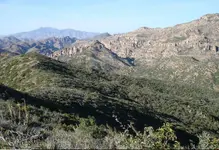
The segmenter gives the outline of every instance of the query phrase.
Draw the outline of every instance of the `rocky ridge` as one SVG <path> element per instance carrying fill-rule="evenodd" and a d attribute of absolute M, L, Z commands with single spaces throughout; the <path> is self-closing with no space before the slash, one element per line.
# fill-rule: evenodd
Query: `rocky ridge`
<path fill-rule="evenodd" d="M 214 75 L 217 71 L 218 65 L 217 61 L 219 57 L 218 53 L 219 49 L 219 14 L 208 14 L 196 20 L 184 24 L 180 24 L 172 27 L 164 28 L 151 28 L 143 27 L 131 32 L 124 34 L 113 35 L 99 40 L 100 43 L 106 48 L 117 55 L 122 58 L 131 58 L 134 62 L 135 65 L 132 72 L 134 76 L 149 77 L 164 80 L 173 80 L 177 82 L 189 83 L 190 84 L 199 82 L 201 86 L 209 85 L 210 88 L 215 84 Z M 90 41 L 78 41 L 71 46 L 55 52 L 49 57 L 55 58 L 62 56 L 72 57 L 76 54 L 86 51 L 87 47 L 93 43 Z"/>
<path fill-rule="evenodd" d="M 51 54 L 52 52 L 63 48 L 69 46 L 77 40 L 76 38 L 65 37 L 63 38 L 58 38 L 54 37 L 43 40 L 41 40 L 37 41 L 28 39 L 24 40 L 21 40 L 15 37 L 11 36 L 7 37 L 0 38 L 0 47 L 2 50 L 14 53 L 20 54 L 24 54 L 27 52 L 37 52 L 42 54 L 47 55 Z"/>
<path fill-rule="evenodd" d="M 107 37 L 99 40 L 104 46 L 117 54 L 122 57 L 132 57 L 136 59 L 143 59 L 148 62 L 162 58 L 174 56 L 193 56 L 202 58 L 204 57 L 208 58 L 216 55 L 219 50 L 219 42 L 217 38 L 219 34 L 219 14 L 210 14 L 204 16 L 197 20 L 188 23 L 177 25 L 173 27 L 163 28 L 151 28 L 143 27 L 132 32 Z M 60 51 L 54 55 L 70 54 L 71 56 L 73 48 L 74 53 L 76 50 L 80 51 L 90 43 L 86 41 L 80 41 L 71 46 Z"/>

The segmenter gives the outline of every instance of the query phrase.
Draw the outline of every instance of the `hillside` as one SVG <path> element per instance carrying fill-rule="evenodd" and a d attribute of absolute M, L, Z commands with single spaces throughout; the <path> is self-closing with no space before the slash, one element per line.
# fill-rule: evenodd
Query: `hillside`
<path fill-rule="evenodd" d="M 28 52 L 37 52 L 41 54 L 48 55 L 49 55 L 53 52 L 63 48 L 66 47 L 70 46 L 72 44 L 76 41 L 76 38 L 65 37 L 61 38 L 56 38 L 54 37 L 43 40 L 39 40 L 37 41 L 28 39 L 22 40 L 19 39 L 12 36 L 8 36 L 10 37 L 6 37 L 0 38 L 0 48 L 5 51 L 18 54 L 24 54 Z M 2 53 L 1 51 L 0 53 Z"/>
<path fill-rule="evenodd" d="M 101 43 L 97 40 L 92 40 L 87 44 L 81 45 L 84 47 L 76 48 L 77 47 L 67 48 L 61 51 L 62 55 L 61 56 L 59 51 L 56 52 L 58 53 L 53 53 L 49 56 L 55 59 L 59 60 L 63 62 L 67 62 L 68 64 L 72 64 L 82 66 L 88 69 L 92 69 L 101 70 L 109 73 L 112 72 L 116 73 L 119 71 L 129 69 L 128 65 L 129 66 L 134 66 L 134 65 L 131 58 L 125 58 L 119 57 L 119 56 L 108 49 Z M 82 43 L 87 43 L 87 41 L 78 41 Z M 72 57 L 67 57 L 70 56 Z"/>
<path fill-rule="evenodd" d="M 35 52 L 46 55 L 49 55 L 55 51 L 56 51 L 65 47 L 67 47 L 71 45 L 75 42 L 76 42 L 77 39 L 75 38 L 71 38 L 67 36 L 68 37 L 60 38 L 56 38 L 54 37 L 43 40 L 33 42 L 31 46 L 28 50 L 27 52 Z"/>
<path fill-rule="evenodd" d="M 135 66 L 125 71 L 121 71 L 121 74 L 128 74 L 134 77 L 144 77 L 153 79 L 157 79 L 165 81 L 173 81 L 180 84 L 197 85 L 201 87 L 207 87 L 210 89 L 218 90 L 218 84 L 217 79 L 219 57 L 218 53 L 219 45 L 218 41 L 219 33 L 217 26 L 219 26 L 219 14 L 208 14 L 196 20 L 186 23 L 166 28 L 151 28 L 143 27 L 131 32 L 123 34 L 114 35 L 98 40 L 106 48 L 122 58 L 128 58 L 132 59 Z M 64 50 L 56 51 L 51 57 L 58 55 L 61 55 L 67 57 L 73 57 L 74 51 L 81 52 L 91 42 L 87 41 L 81 42 L 80 41 L 67 48 L 62 49 Z"/>
<path fill-rule="evenodd" d="M 62 113 L 74 114 L 84 118 L 90 116 L 94 117 L 98 125 L 108 125 L 119 130 L 127 128 L 129 123 L 133 122 L 135 127 L 138 131 L 142 131 L 145 126 L 151 126 L 155 128 L 161 127 L 165 122 L 169 122 L 173 124 L 173 128 L 182 146 L 188 146 L 191 141 L 196 145 L 200 142 L 199 135 L 206 132 L 212 136 L 219 136 L 218 130 L 219 124 L 218 119 L 219 113 L 219 109 L 218 93 L 203 87 L 183 84 L 179 84 L 174 82 L 143 78 L 137 78 L 128 76 L 112 74 L 107 74 L 97 69 L 87 68 L 82 65 L 78 65 L 74 63 L 70 64 L 58 61 L 36 53 L 29 53 L 24 55 L 7 58 L 1 57 L 0 66 L 0 83 L 6 86 L 27 94 L 25 97 L 28 104 L 36 106 L 41 106 Z M 28 97 L 29 94 L 32 98 Z"/>
<path fill-rule="evenodd" d="M 151 28 L 143 27 L 129 33 L 114 35 L 104 34 L 78 41 L 70 36 L 64 37 L 56 29 L 44 28 L 33 32 L 34 38 L 59 35 L 61 37 L 51 37 L 42 40 L 20 39 L 12 36 L 0 38 L 0 147 L 15 149 L 21 148 L 50 149 L 133 149 L 145 149 L 149 147 L 153 149 L 217 149 L 219 145 L 219 57 L 218 53 L 219 47 L 219 28 L 219 14 L 209 14 L 193 21 L 166 28 Z"/>

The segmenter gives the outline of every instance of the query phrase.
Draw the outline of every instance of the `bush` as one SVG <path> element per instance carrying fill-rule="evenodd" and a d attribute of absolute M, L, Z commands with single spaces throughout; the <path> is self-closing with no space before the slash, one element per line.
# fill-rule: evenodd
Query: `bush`
<path fill-rule="evenodd" d="M 213 137 L 208 133 L 204 131 L 200 136 L 199 134 L 199 141 L 200 139 L 199 144 L 197 147 L 199 149 L 218 149 L 219 147 L 219 138 Z"/>

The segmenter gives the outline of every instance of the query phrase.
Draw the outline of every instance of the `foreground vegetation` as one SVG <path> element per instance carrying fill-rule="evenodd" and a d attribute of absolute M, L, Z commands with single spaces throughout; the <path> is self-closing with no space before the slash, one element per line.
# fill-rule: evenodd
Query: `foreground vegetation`
<path fill-rule="evenodd" d="M 122 132 L 115 129 L 109 126 L 97 125 L 94 118 L 90 117 L 86 118 L 81 118 L 72 114 L 63 114 L 55 111 L 51 111 L 43 107 L 39 108 L 27 105 L 26 106 L 25 99 L 23 103 L 17 103 L 12 99 L 0 100 L 1 105 L 0 109 L 1 113 L 0 130 L 0 148 L 19 148 L 54 149 L 107 149 L 140 149 L 145 148 L 164 149 L 168 149 L 172 148 L 177 149 L 189 147 L 182 147 L 178 141 L 171 124 L 167 123 L 155 130 L 153 127 L 145 127 L 143 132 L 140 132 L 135 129 L 131 123 L 130 123 L 129 127 Z M 219 145 L 219 139 L 211 137 L 209 134 L 203 133 L 200 137 L 200 142 L 198 146 L 190 145 L 190 148 L 211 149 L 216 149 Z"/>
<path fill-rule="evenodd" d="M 75 64 L 71 65 L 57 61 L 35 53 L 30 53 L 25 55 L 9 58 L 1 57 L 0 65 L 1 101 L 1 120 L 0 124 L 1 130 L 1 146 L 7 148 L 26 148 L 30 147 L 43 148 L 96 148 L 100 149 L 105 148 L 143 148 L 147 147 L 160 148 L 178 148 L 182 147 L 187 148 L 218 148 L 219 124 L 219 94 L 207 88 L 195 86 L 191 86 L 169 82 L 144 78 L 136 78 L 112 74 L 107 74 L 101 71 Z"/>

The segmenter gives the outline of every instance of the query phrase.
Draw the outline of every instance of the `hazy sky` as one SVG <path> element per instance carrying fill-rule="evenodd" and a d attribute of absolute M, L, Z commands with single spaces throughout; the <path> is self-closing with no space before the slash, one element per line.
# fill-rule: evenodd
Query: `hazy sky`
<path fill-rule="evenodd" d="M 69 28 L 86 31 L 99 32 L 119 33 L 131 31 L 143 26 L 152 27 L 165 27 L 197 19 L 201 16 L 208 13 L 215 13 L 219 12 L 219 0 L 0 0 L 0 35 L 4 35 L 23 31 L 27 31 L 42 27 L 52 27 L 62 29 Z"/>

